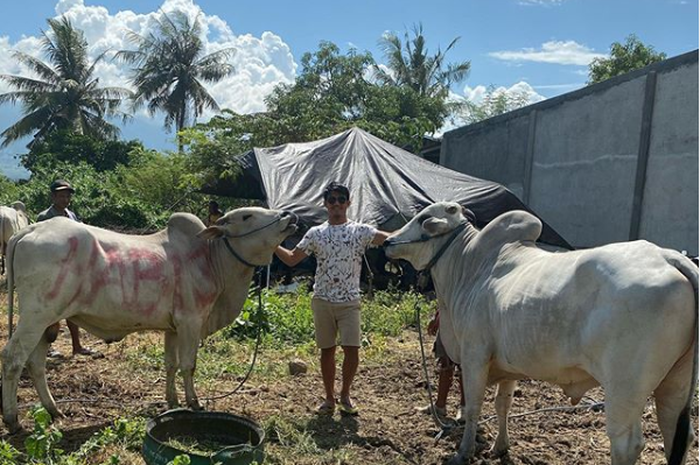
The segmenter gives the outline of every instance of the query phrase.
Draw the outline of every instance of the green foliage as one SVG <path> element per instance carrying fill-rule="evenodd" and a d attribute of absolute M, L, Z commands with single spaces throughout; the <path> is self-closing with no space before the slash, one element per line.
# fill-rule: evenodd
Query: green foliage
<path fill-rule="evenodd" d="M 31 145 L 58 130 L 67 130 L 101 139 L 114 139 L 120 132 L 118 127 L 106 121 L 104 117 L 117 116 L 125 120 L 129 117 L 120 111 L 121 100 L 131 94 L 129 90 L 115 87 L 101 88 L 93 74 L 97 64 L 104 59 L 105 53 L 100 54 L 92 64 L 88 60 L 88 44 L 82 31 L 74 27 L 66 16 L 59 19 L 48 19 L 50 32 L 43 35 L 42 48 L 50 62 L 46 63 L 24 52 L 14 51 L 12 57 L 33 72 L 38 78 L 0 74 L 0 79 L 6 82 L 15 90 L 0 95 L 0 104 L 22 102 L 24 117 L 1 133 L 3 147 L 26 136 L 34 135 Z"/>
<path fill-rule="evenodd" d="M 83 161 L 75 163 L 56 161 L 49 166 L 36 165 L 30 180 L 16 183 L 0 178 L 0 185 L 9 184 L 8 189 L 0 189 L 0 204 L 8 204 L 18 199 L 24 202 L 32 219 L 51 204 L 49 186 L 56 178 L 67 179 L 76 190 L 70 206 L 84 223 L 110 229 L 137 233 L 153 231 L 164 227 L 171 214 L 176 211 L 187 211 L 202 215 L 206 206 L 205 197 L 195 193 L 190 185 L 184 157 L 176 154 L 167 155 L 137 147 L 129 153 L 128 166 L 120 165 L 114 170 L 100 171 Z"/>
<path fill-rule="evenodd" d="M 610 48 L 610 56 L 607 58 L 597 58 L 593 60 L 589 66 L 589 77 L 588 84 L 595 84 L 611 78 L 649 65 L 667 58 L 666 53 L 657 53 L 653 46 L 644 44 L 638 39 L 636 35 L 632 34 L 626 38 L 625 43 L 614 42 Z"/>
<path fill-rule="evenodd" d="M 18 184 L 14 182 L 10 179 L 4 175 L 0 173 L 0 205 L 8 205 L 14 201 L 19 199 L 20 191 Z"/>
<path fill-rule="evenodd" d="M 14 464 L 41 465 L 82 465 L 95 462 L 90 460 L 98 453 L 109 446 L 115 446 L 125 450 L 140 451 L 145 433 L 145 419 L 139 417 L 134 419 L 117 419 L 112 425 L 93 435 L 74 452 L 68 453 L 57 447 L 62 438 L 62 434 L 56 427 L 51 425 L 51 417 L 43 407 L 35 406 L 30 413 L 35 423 L 34 430 L 25 441 L 26 454 L 21 453 L 5 441 L 0 441 L 0 465 Z M 121 463 L 118 455 L 112 454 L 106 463 L 108 465 L 117 465 Z"/>
<path fill-rule="evenodd" d="M 259 318 L 257 295 L 253 291 L 246 301 L 239 318 L 221 333 L 226 337 L 231 337 L 243 340 L 256 337 L 258 324 L 262 324 L 262 329 L 270 338 L 270 343 L 280 346 L 303 343 L 313 339 L 314 327 L 311 305 L 312 293 L 306 290 L 304 286 L 300 286 L 296 293 L 278 294 L 273 291 L 263 291 L 263 316 Z M 415 324 L 415 309 L 417 304 L 424 314 L 434 314 L 434 303 L 427 301 L 422 295 L 412 291 L 402 292 L 391 290 L 377 291 L 373 299 L 363 297 L 362 308 L 362 333 L 383 336 L 397 336 L 404 329 Z"/>
<path fill-rule="evenodd" d="M 191 462 L 190 456 L 184 454 L 183 455 L 179 455 L 175 457 L 172 461 L 168 462 L 168 464 L 166 465 L 189 465 Z"/>
<path fill-rule="evenodd" d="M 128 165 L 130 160 L 129 153 L 134 150 L 139 149 L 143 150 L 142 144 L 135 140 L 130 141 L 106 140 L 73 132 L 69 130 L 61 130 L 48 135 L 42 140 L 32 145 L 28 153 L 20 156 L 22 166 L 32 172 L 41 167 L 50 169 L 60 162 L 70 163 L 74 164 L 84 162 L 91 166 L 97 171 L 107 171 L 112 170 L 121 165 Z"/>
<path fill-rule="evenodd" d="M 34 429 L 31 435 L 27 437 L 24 443 L 27 454 L 31 462 L 49 465 L 58 464 L 58 457 L 62 455 L 64 451 L 57 447 L 63 436 L 61 432 L 56 427 L 51 425 L 51 415 L 42 406 L 34 406 L 30 413 L 34 420 Z"/>
<path fill-rule="evenodd" d="M 465 120 L 466 124 L 471 124 L 521 108 L 529 103 L 529 97 L 525 92 L 513 93 L 508 93 L 497 89 L 492 84 L 487 90 L 481 103 L 465 102 L 462 108 L 459 112 L 461 117 Z"/>

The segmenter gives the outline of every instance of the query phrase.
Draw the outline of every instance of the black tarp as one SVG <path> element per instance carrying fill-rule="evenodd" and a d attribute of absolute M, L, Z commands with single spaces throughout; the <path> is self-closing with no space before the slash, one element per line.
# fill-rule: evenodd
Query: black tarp
<path fill-rule="evenodd" d="M 475 212 L 478 226 L 482 226 L 504 212 L 517 209 L 533 212 L 511 192 L 500 184 L 469 176 L 427 161 L 357 128 L 324 139 L 306 143 L 293 143 L 271 148 L 257 148 L 237 158 L 243 172 L 234 182 L 222 180 L 203 189 L 204 193 L 231 197 L 264 200 L 270 208 L 286 210 L 296 213 L 308 226 L 322 223 L 327 218 L 322 198 L 323 188 L 333 180 L 350 188 L 351 202 L 347 216 L 356 221 L 371 224 L 390 231 L 398 228 L 423 208 L 437 201 L 455 201 Z M 570 245 L 555 231 L 543 221 L 543 231 L 539 241 L 556 246 L 571 249 Z"/>

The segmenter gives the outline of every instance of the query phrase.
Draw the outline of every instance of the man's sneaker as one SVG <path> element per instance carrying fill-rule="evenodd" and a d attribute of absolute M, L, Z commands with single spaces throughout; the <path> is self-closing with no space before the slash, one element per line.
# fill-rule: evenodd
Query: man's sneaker
<path fill-rule="evenodd" d="M 47 352 L 47 357 L 52 358 L 63 358 L 63 356 L 60 352 L 55 349 L 49 349 L 48 354 Z"/>

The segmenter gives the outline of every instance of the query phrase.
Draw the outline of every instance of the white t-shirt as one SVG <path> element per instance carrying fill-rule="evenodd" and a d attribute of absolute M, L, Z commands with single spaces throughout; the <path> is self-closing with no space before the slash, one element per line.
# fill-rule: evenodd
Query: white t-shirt
<path fill-rule="evenodd" d="M 313 290 L 314 296 L 331 302 L 350 302 L 360 299 L 360 289 L 359 285 L 362 265 L 362 256 L 365 250 L 370 244 L 377 232 L 374 227 L 351 221 L 338 225 L 331 225 L 327 222 L 312 228 L 306 233 L 296 247 L 308 255 L 315 255 L 317 260 L 317 266 Z"/>

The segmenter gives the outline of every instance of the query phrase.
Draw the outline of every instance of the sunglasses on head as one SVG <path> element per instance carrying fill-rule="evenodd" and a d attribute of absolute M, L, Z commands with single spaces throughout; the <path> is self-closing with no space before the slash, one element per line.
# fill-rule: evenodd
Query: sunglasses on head
<path fill-rule="evenodd" d="M 336 203 L 336 200 L 341 205 L 346 203 L 348 199 L 344 196 L 330 196 L 325 200 L 331 205 Z"/>

